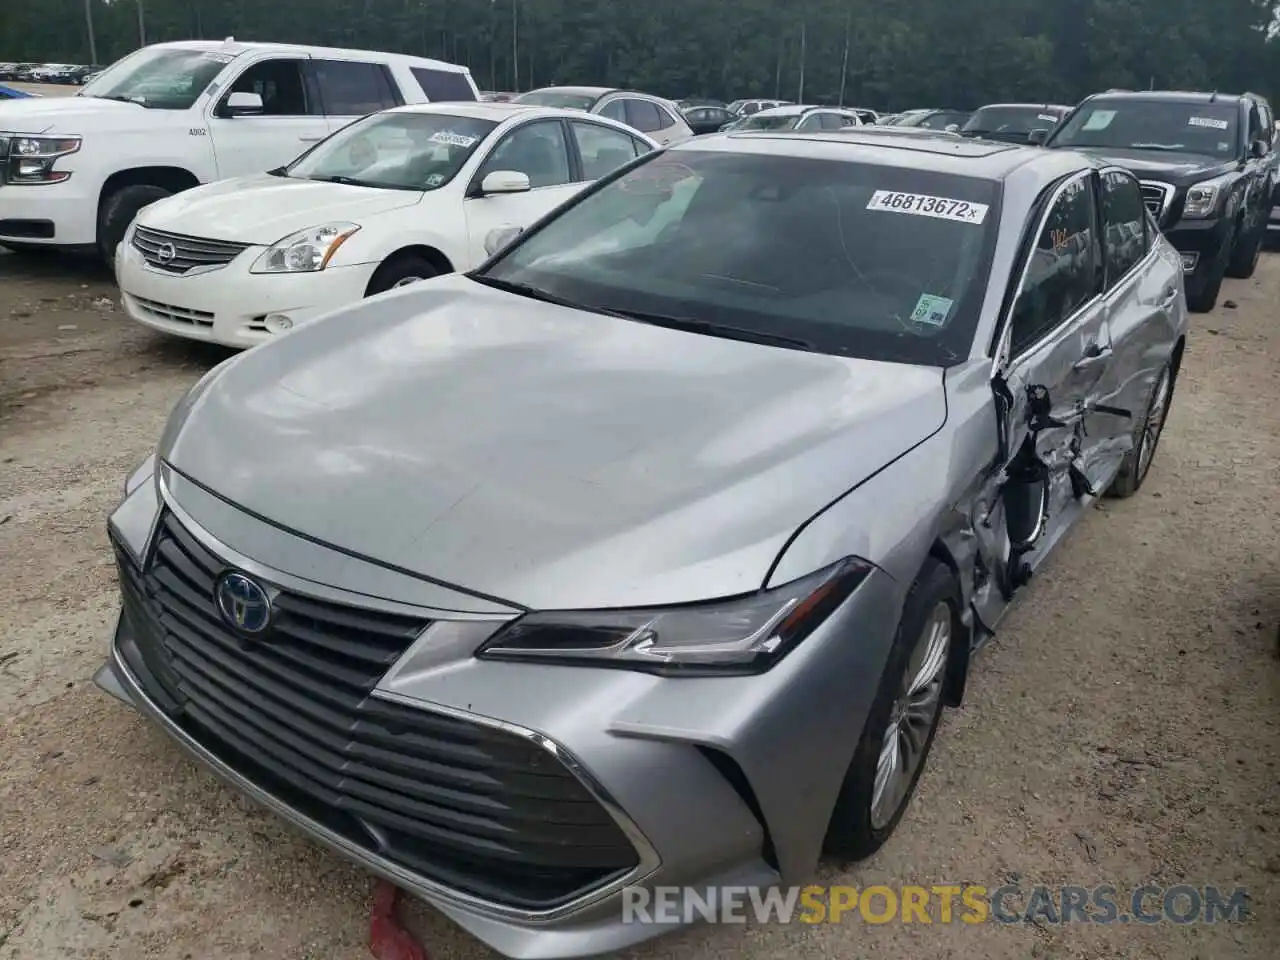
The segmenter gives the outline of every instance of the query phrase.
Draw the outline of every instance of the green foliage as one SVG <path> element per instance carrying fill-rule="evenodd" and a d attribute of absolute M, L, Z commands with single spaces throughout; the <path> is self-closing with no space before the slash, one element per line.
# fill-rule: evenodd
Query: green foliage
<path fill-rule="evenodd" d="M 969 107 L 1000 100 L 1071 102 L 1107 87 L 1253 90 L 1280 95 L 1280 43 L 1266 42 L 1277 0 L 880 0 L 382 0 L 143 0 L 147 41 L 225 37 L 394 50 L 468 63 L 481 88 L 509 89 L 568 82 L 634 87 L 669 96 L 799 96 L 802 63 L 806 102 L 837 102 L 847 34 L 849 51 L 843 102 L 886 109 L 931 105 Z M 99 61 L 108 63 L 137 47 L 139 35 L 137 0 L 0 2 L 0 60 L 89 61 L 86 7 L 92 12 Z"/>

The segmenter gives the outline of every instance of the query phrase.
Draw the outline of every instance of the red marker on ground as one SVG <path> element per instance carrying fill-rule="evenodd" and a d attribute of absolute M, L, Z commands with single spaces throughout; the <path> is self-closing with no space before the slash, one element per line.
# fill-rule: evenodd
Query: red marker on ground
<path fill-rule="evenodd" d="M 369 949 L 371 954 L 378 960 L 427 960 L 426 952 L 399 922 L 396 916 L 396 906 L 400 892 L 392 883 L 379 880 L 376 887 L 371 915 Z"/>

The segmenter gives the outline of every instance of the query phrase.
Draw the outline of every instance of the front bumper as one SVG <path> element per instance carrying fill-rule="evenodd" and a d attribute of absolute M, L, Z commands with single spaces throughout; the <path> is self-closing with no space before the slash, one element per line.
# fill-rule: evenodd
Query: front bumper
<path fill-rule="evenodd" d="M 63 183 L 43 185 L 0 185 L 0 243 L 7 241 L 32 245 L 83 247 L 96 243 L 96 218 L 98 206 L 96 191 L 91 191 L 87 180 L 74 174 Z"/>
<path fill-rule="evenodd" d="M 124 310 L 133 320 L 162 332 L 243 350 L 276 336 L 266 318 L 275 315 L 287 316 L 293 328 L 363 298 L 377 264 L 332 267 L 315 273 L 271 275 L 249 273 L 249 269 L 266 248 L 251 246 L 224 267 L 195 275 L 172 275 L 149 267 L 136 248 L 127 242 L 118 246 L 115 268 Z"/>
<path fill-rule="evenodd" d="M 1213 218 L 1202 220 L 1180 220 L 1162 231 L 1182 257 L 1185 286 L 1190 293 L 1209 283 L 1223 269 L 1231 250 L 1224 248 L 1231 235 L 1231 221 L 1224 218 Z"/>
<path fill-rule="evenodd" d="M 619 950 L 667 931 L 671 927 L 624 922 L 626 886 L 753 886 L 803 882 L 812 876 L 834 802 L 878 683 L 902 598 L 894 581 L 875 572 L 827 622 L 774 669 L 759 677 L 666 679 L 628 671 L 479 661 L 470 648 L 451 651 L 422 634 L 394 664 L 367 698 L 375 710 L 412 707 L 427 724 L 433 717 L 520 732 L 575 775 L 622 829 L 637 853 L 634 870 L 569 901 L 544 909 L 519 908 L 443 883 L 431 864 L 415 867 L 387 847 L 333 827 L 330 818 L 283 792 L 257 767 L 239 762 L 198 718 L 212 707 L 188 667 L 231 646 L 204 633 L 205 652 L 169 630 L 145 660 L 131 616 L 122 616 L 99 685 L 132 704 L 217 775 L 327 846 L 425 900 L 500 953 L 513 958 L 583 957 Z M 163 591 L 165 518 L 176 520 L 210 555 L 209 568 L 236 567 L 283 591 L 318 590 L 325 601 L 356 596 L 339 587 L 317 587 L 313 572 L 328 568 L 327 548 L 267 526 L 221 502 L 191 496 L 174 475 L 177 499 L 165 481 L 141 484 L 112 517 L 112 534 L 120 554 L 127 610 L 140 577 L 153 603 Z M 262 757 L 279 764 L 287 737 L 307 736 L 308 706 L 274 732 L 259 724 Z M 255 544 L 256 556 L 291 557 L 314 576 L 306 581 L 222 546 L 228 542 Z M 358 779 L 363 746 L 355 733 L 338 755 L 343 776 Z M 188 664 L 165 684 L 151 672 L 157 652 Z M 256 692 L 263 675 L 244 671 L 228 699 Z M 370 588 L 359 594 L 361 608 L 382 603 L 369 597 L 396 595 L 387 588 Z M 449 621 L 450 614 L 437 609 L 422 612 L 435 622 Z M 231 720 L 256 724 L 253 706 Z M 407 604 L 387 601 L 402 613 Z"/>

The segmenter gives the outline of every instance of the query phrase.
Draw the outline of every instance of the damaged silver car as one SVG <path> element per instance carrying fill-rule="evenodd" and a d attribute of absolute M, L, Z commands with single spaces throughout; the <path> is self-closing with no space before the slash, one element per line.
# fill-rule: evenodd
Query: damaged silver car
<path fill-rule="evenodd" d="M 635 160 L 528 230 L 481 268 L 366 300 L 219 365 L 174 410 L 154 457 L 133 473 L 110 524 L 124 604 L 100 684 L 141 711 L 217 775 L 336 850 L 421 897 L 508 957 L 576 957 L 617 950 L 670 928 L 623 921 L 628 887 L 805 884 L 822 854 L 862 858 L 886 843 L 907 807 L 945 706 L 959 704 L 971 658 L 1053 546 L 1096 496 L 1133 494 L 1147 477 L 1177 380 L 1187 329 L 1180 258 L 1153 226 L 1131 174 L 1071 152 L 948 138 L 841 135 L 713 135 Z"/>

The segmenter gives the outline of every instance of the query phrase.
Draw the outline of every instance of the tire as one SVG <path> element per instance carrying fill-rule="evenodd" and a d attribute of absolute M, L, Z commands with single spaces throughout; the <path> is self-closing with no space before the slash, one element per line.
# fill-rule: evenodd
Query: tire
<path fill-rule="evenodd" d="M 893 833 L 908 806 L 934 740 L 942 713 L 952 643 L 963 642 L 959 593 L 952 572 L 941 563 L 930 558 L 908 592 L 901 620 L 871 709 L 836 802 L 824 844 L 825 853 L 843 860 L 862 860 L 877 851 Z M 889 749 L 898 749 L 904 741 L 912 745 L 915 766 L 891 785 L 894 792 L 877 805 L 878 772 Z M 913 714 L 901 707 L 908 678 L 928 675 L 933 678 L 912 701 L 922 706 L 915 725 L 902 723 Z M 890 741 L 891 721 L 898 734 Z M 934 631 L 944 630 L 946 635 L 938 639 Z M 910 726 L 913 736 L 900 732 Z"/>
<path fill-rule="evenodd" d="M 1135 432 L 1133 448 L 1127 453 L 1115 478 L 1107 491 L 1107 496 L 1118 499 L 1130 497 L 1140 489 L 1148 474 L 1159 443 L 1172 401 L 1176 382 L 1176 376 L 1171 363 L 1167 361 L 1157 376 L 1144 414 Z M 1158 417 L 1152 433 L 1153 417 Z"/>
<path fill-rule="evenodd" d="M 142 184 L 121 187 L 104 197 L 100 205 L 97 230 L 97 246 L 99 255 L 108 266 L 112 265 L 116 250 L 137 213 L 150 204 L 172 195 L 172 191 L 156 185 Z"/>
<path fill-rule="evenodd" d="M 1225 263 L 1214 265 L 1214 272 L 1208 282 L 1195 292 L 1186 296 L 1187 307 L 1190 312 L 1197 313 L 1209 313 L 1215 308 L 1225 275 Z"/>
<path fill-rule="evenodd" d="M 425 257 L 418 254 L 407 253 L 393 256 L 381 264 L 370 281 L 365 296 L 372 296 L 402 286 L 441 275 L 445 272 Z"/>
<path fill-rule="evenodd" d="M 1261 226 L 1248 234 L 1240 234 L 1238 242 L 1233 250 L 1225 270 L 1225 276 L 1238 279 L 1247 279 L 1253 276 L 1260 258 L 1266 229 L 1265 220 Z"/>

